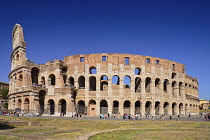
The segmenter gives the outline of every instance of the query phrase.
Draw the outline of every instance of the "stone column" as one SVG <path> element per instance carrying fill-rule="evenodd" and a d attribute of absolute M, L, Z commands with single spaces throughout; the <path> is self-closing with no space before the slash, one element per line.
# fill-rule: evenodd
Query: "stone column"
<path fill-rule="evenodd" d="M 107 103 L 108 101 L 108 113 L 111 114 L 112 112 L 113 107 L 112 109 L 113 104 L 111 99 L 108 99 Z"/>

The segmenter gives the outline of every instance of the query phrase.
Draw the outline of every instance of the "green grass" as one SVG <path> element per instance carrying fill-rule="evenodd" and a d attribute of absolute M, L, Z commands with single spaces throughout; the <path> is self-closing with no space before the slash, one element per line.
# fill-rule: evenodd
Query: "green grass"
<path fill-rule="evenodd" d="M 103 140 L 119 140 L 117 139 L 124 140 L 151 140 L 155 139 L 166 140 L 170 139 L 171 140 L 177 140 L 206 139 L 210 139 L 210 121 L 193 121 L 195 122 L 187 121 L 127 121 L 95 120 L 78 120 L 60 119 L 30 118 L 10 117 L 0 116 L 0 119 L 7 121 L 11 120 L 20 121 L 36 121 L 40 122 L 40 126 L 30 126 L 26 125 L 16 126 L 14 128 L 1 130 L 0 133 L 0 139 L 9 140 L 17 139 L 26 140 L 30 138 L 38 137 L 40 139 L 64 139 L 75 138 L 79 136 L 89 134 L 93 135 L 89 140 L 98 140 L 96 139 Z M 110 130 L 120 130 L 122 131 L 105 132 L 101 133 L 103 131 L 107 131 Z M 99 133 L 100 134 L 95 135 L 95 133 Z"/>

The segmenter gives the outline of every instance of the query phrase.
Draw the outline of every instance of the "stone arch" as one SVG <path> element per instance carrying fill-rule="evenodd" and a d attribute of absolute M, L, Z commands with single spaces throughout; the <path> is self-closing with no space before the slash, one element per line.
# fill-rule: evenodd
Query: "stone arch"
<path fill-rule="evenodd" d="M 145 104 L 145 112 L 148 114 L 146 115 L 151 115 L 152 105 L 151 101 L 147 101 Z"/>
<path fill-rule="evenodd" d="M 169 115 L 169 103 L 167 102 L 165 102 L 163 106 L 164 110 L 164 114 L 167 115 Z"/>
<path fill-rule="evenodd" d="M 63 82 L 65 86 L 67 82 L 67 75 L 63 75 Z"/>
<path fill-rule="evenodd" d="M 141 78 L 140 77 L 136 77 L 135 80 L 135 92 L 137 93 L 141 92 Z"/>
<path fill-rule="evenodd" d="M 24 101 L 24 111 L 25 113 L 29 113 L 30 111 L 30 101 L 27 97 Z"/>
<path fill-rule="evenodd" d="M 165 79 L 163 84 L 163 88 L 164 92 L 168 92 L 168 88 L 169 80 L 167 79 Z"/>
<path fill-rule="evenodd" d="M 177 82 L 175 81 L 173 81 L 172 84 L 172 93 L 173 97 L 175 95 L 176 85 L 177 87 Z"/>
<path fill-rule="evenodd" d="M 91 76 L 90 78 L 89 76 L 89 90 L 92 91 L 96 91 L 96 77 L 95 76 Z"/>
<path fill-rule="evenodd" d="M 78 79 L 79 89 L 85 89 L 85 77 L 84 76 L 80 76 Z"/>
<path fill-rule="evenodd" d="M 131 102 L 129 100 L 125 100 L 127 101 L 124 101 L 124 106 L 123 104 L 124 108 L 124 114 L 130 114 L 130 110 Z"/>
<path fill-rule="evenodd" d="M 177 74 L 173 72 L 171 76 L 172 79 L 175 79 Z"/>
<path fill-rule="evenodd" d="M 49 77 L 49 85 L 55 85 L 56 83 L 56 78 L 54 74 L 50 74 Z"/>
<path fill-rule="evenodd" d="M 81 114 L 85 114 L 86 110 L 85 112 L 86 108 L 85 110 L 85 102 L 83 100 L 79 100 L 77 104 L 77 111 L 80 115 L 81 112 Z"/>
<path fill-rule="evenodd" d="M 119 102 L 115 100 L 114 102 L 113 100 L 113 105 L 112 114 L 118 114 L 119 110 Z"/>
<path fill-rule="evenodd" d="M 120 87 L 120 79 L 118 75 L 114 75 L 112 78 L 112 90 L 118 90 Z"/>
<path fill-rule="evenodd" d="M 22 104 L 22 100 L 20 99 L 18 99 L 17 105 L 18 106 L 16 107 L 21 109 Z"/>
<path fill-rule="evenodd" d="M 45 77 L 43 75 L 41 78 L 41 85 L 45 85 Z"/>
<path fill-rule="evenodd" d="M 187 102 L 185 105 L 185 115 L 187 115 L 188 111 L 189 108 Z"/>
<path fill-rule="evenodd" d="M 75 87 L 74 86 L 74 79 L 71 75 L 68 80 L 69 86 Z"/>
<path fill-rule="evenodd" d="M 38 79 L 39 71 L 40 71 L 37 67 L 33 67 L 31 70 L 31 76 L 32 84 L 38 84 Z"/>
<path fill-rule="evenodd" d="M 89 115 L 96 115 L 96 101 L 92 99 L 92 100 L 89 101 Z"/>
<path fill-rule="evenodd" d="M 161 102 L 157 101 L 155 103 L 155 115 L 160 115 L 160 103 Z"/>
<path fill-rule="evenodd" d="M 127 75 L 125 76 L 124 77 L 124 88 L 130 88 L 131 84 L 131 77 Z"/>
<path fill-rule="evenodd" d="M 52 115 L 55 113 L 55 103 L 53 99 L 49 99 L 51 100 L 48 100 L 48 112 L 51 116 Z"/>
<path fill-rule="evenodd" d="M 174 101 L 174 103 L 172 103 L 172 115 L 177 115 L 177 105 Z"/>
<path fill-rule="evenodd" d="M 89 69 L 89 73 L 92 74 L 97 74 L 97 70 L 95 66 L 91 66 Z"/>
<path fill-rule="evenodd" d="M 135 104 L 135 114 L 141 114 L 141 102 L 140 101 L 136 101 Z"/>
<path fill-rule="evenodd" d="M 108 91 L 108 77 L 104 75 L 102 75 L 100 81 L 100 90 L 103 91 Z"/>
<path fill-rule="evenodd" d="M 39 93 L 39 109 L 40 109 L 39 113 L 42 114 L 44 113 L 44 108 L 45 102 L 44 104 L 45 100 L 46 92 L 45 90 L 40 90 Z"/>
<path fill-rule="evenodd" d="M 155 88 L 156 92 L 160 92 L 160 80 L 161 79 L 157 78 L 155 80 Z"/>
<path fill-rule="evenodd" d="M 108 112 L 108 104 L 106 100 L 104 99 L 100 101 L 100 114 L 107 114 Z"/>
<path fill-rule="evenodd" d="M 145 80 L 145 89 L 146 93 L 150 93 L 151 91 L 150 92 L 151 88 L 151 78 L 149 77 L 148 76 Z"/>
<path fill-rule="evenodd" d="M 59 112 L 65 113 L 66 111 L 66 100 L 64 99 L 60 99 L 59 102 L 58 106 L 59 104 Z"/>
<path fill-rule="evenodd" d="M 183 84 L 182 82 L 179 82 L 179 96 L 182 96 Z"/>
<path fill-rule="evenodd" d="M 180 103 L 179 106 L 179 112 L 180 116 L 182 114 L 184 114 L 184 108 L 183 103 Z"/>
<path fill-rule="evenodd" d="M 21 87 L 23 86 L 23 76 L 24 75 L 20 74 L 18 80 L 19 84 L 18 82 L 20 88 Z"/>
<path fill-rule="evenodd" d="M 135 67 L 134 74 L 135 75 L 140 75 L 141 74 L 141 70 L 138 66 L 136 69 Z"/>

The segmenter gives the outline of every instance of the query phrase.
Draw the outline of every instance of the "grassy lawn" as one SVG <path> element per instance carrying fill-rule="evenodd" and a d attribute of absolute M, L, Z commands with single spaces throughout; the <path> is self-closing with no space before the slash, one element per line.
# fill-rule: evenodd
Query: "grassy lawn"
<path fill-rule="evenodd" d="M 210 139 L 210 121 L 148 121 L 127 121 L 95 120 L 80 120 L 58 119 L 30 118 L 26 118 L 10 117 L 0 116 L 0 121 L 7 121 L 11 120 L 16 121 L 36 121 L 40 122 L 40 126 L 18 125 L 13 127 L 0 129 L 0 140 L 14 140 L 43 139 L 57 139 L 61 140 L 70 139 L 77 139 L 78 136 L 87 135 L 92 136 L 89 140 L 140 140 L 150 140 L 157 139 L 164 140 L 168 139 L 175 140 L 191 140 Z M 109 130 L 118 130 L 111 132 L 105 132 Z M 102 131 L 104 133 L 98 133 Z"/>

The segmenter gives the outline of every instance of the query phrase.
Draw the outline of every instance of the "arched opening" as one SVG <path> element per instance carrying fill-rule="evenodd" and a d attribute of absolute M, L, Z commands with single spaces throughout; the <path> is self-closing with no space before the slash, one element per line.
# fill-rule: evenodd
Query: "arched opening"
<path fill-rule="evenodd" d="M 155 80 L 155 90 L 156 92 L 160 92 L 160 80 L 161 79 L 157 78 Z"/>
<path fill-rule="evenodd" d="M 45 77 L 43 75 L 41 78 L 41 85 L 45 85 Z"/>
<path fill-rule="evenodd" d="M 66 74 L 68 70 L 68 68 L 67 67 L 63 67 L 61 70 L 62 75 L 63 74 Z"/>
<path fill-rule="evenodd" d="M 141 73 L 141 69 L 140 68 L 136 68 L 134 71 L 135 76 L 136 75 L 140 75 Z"/>
<path fill-rule="evenodd" d="M 149 77 L 147 77 L 145 81 L 145 91 L 148 93 L 150 93 L 151 83 L 151 78 Z"/>
<path fill-rule="evenodd" d="M 181 114 L 185 114 L 183 112 L 184 107 L 183 109 L 183 104 L 181 102 L 179 105 L 179 112 L 180 116 Z"/>
<path fill-rule="evenodd" d="M 164 106 L 164 113 L 165 115 L 169 115 L 169 103 L 167 102 L 165 102 L 163 108 Z"/>
<path fill-rule="evenodd" d="M 141 114 L 141 105 L 140 101 L 136 101 L 135 104 L 135 114 Z"/>
<path fill-rule="evenodd" d="M 125 76 L 124 79 L 124 88 L 130 88 L 130 84 L 131 80 L 130 76 Z"/>
<path fill-rule="evenodd" d="M 61 113 L 65 113 L 66 111 L 66 100 L 65 99 L 61 99 L 60 101 L 59 99 L 59 110 Z"/>
<path fill-rule="evenodd" d="M 160 103 L 161 102 L 157 101 L 155 103 L 155 115 L 160 115 Z"/>
<path fill-rule="evenodd" d="M 21 110 L 22 100 L 20 99 L 18 99 L 17 106 L 17 108 L 20 108 Z"/>
<path fill-rule="evenodd" d="M 39 69 L 35 67 L 34 66 L 31 70 L 31 74 L 32 84 L 38 84 L 38 81 Z"/>
<path fill-rule="evenodd" d="M 179 82 L 179 96 L 183 96 L 182 95 L 183 83 L 181 82 Z"/>
<path fill-rule="evenodd" d="M 171 78 L 174 79 L 176 78 L 176 73 L 172 73 Z"/>
<path fill-rule="evenodd" d="M 97 74 L 97 72 L 96 67 L 90 67 L 89 70 L 90 74 Z"/>
<path fill-rule="evenodd" d="M 100 86 L 100 90 L 103 91 L 108 91 L 108 77 L 106 76 L 101 76 Z"/>
<path fill-rule="evenodd" d="M 185 104 L 185 115 L 187 115 L 188 111 L 188 104 Z"/>
<path fill-rule="evenodd" d="M 168 92 L 168 86 L 169 82 L 167 78 L 166 80 L 165 78 L 163 88 L 164 88 L 164 92 Z"/>
<path fill-rule="evenodd" d="M 78 80 L 79 88 L 80 89 L 85 89 L 85 77 L 84 76 L 80 76 Z"/>
<path fill-rule="evenodd" d="M 89 90 L 92 91 L 96 91 L 96 77 L 92 76 L 89 78 L 89 86 L 90 84 Z"/>
<path fill-rule="evenodd" d="M 173 97 L 175 94 L 176 86 L 176 82 L 174 80 L 172 83 L 172 93 Z"/>
<path fill-rule="evenodd" d="M 28 98 L 26 98 L 24 102 L 24 111 L 25 113 L 29 113 L 30 112 L 30 108 L 29 107 L 30 103 Z"/>
<path fill-rule="evenodd" d="M 47 112 L 51 114 L 49 115 L 53 115 L 55 112 L 55 105 L 54 100 L 50 99 L 48 102 L 48 111 L 50 112 Z"/>
<path fill-rule="evenodd" d="M 176 115 L 178 113 L 176 111 L 177 105 L 178 104 L 174 103 L 172 105 L 172 115 Z"/>
<path fill-rule="evenodd" d="M 67 75 L 63 75 L 63 81 L 64 85 L 66 85 Z"/>
<path fill-rule="evenodd" d="M 135 92 L 137 93 L 141 92 L 141 78 L 137 77 L 135 79 Z"/>
<path fill-rule="evenodd" d="M 50 74 L 49 77 L 49 85 L 55 85 L 56 83 L 56 78 L 54 74 Z"/>
<path fill-rule="evenodd" d="M 108 112 L 108 105 L 106 100 L 102 100 L 100 103 L 100 114 L 107 114 Z"/>
<path fill-rule="evenodd" d="M 41 90 L 40 92 L 39 90 L 39 104 L 40 112 L 39 110 L 40 114 L 42 114 L 44 113 L 44 104 L 46 93 L 46 91 L 45 90 Z"/>
<path fill-rule="evenodd" d="M 152 103 L 149 101 L 147 101 L 145 105 L 145 111 L 147 115 L 151 115 L 151 113 Z"/>
<path fill-rule="evenodd" d="M 74 87 L 74 79 L 71 75 L 68 80 L 68 84 L 69 82 L 68 86 L 73 87 Z"/>
<path fill-rule="evenodd" d="M 120 79 L 118 75 L 117 77 L 116 75 L 112 77 L 112 89 L 119 89 L 120 85 L 119 87 L 119 83 Z"/>
<path fill-rule="evenodd" d="M 94 100 L 90 100 L 89 103 L 89 114 L 92 115 L 96 115 L 96 101 Z"/>
<path fill-rule="evenodd" d="M 113 101 L 113 107 L 112 114 L 118 114 L 119 110 L 119 102 L 117 101 Z"/>
<path fill-rule="evenodd" d="M 19 85 L 19 87 L 21 87 L 23 83 L 23 78 L 22 74 L 21 74 L 18 79 Z"/>
<path fill-rule="evenodd" d="M 86 110 L 85 112 L 85 102 L 83 100 L 79 100 L 81 101 L 78 101 L 77 107 L 77 111 L 80 115 L 81 112 L 81 114 L 85 114 Z"/>
<path fill-rule="evenodd" d="M 130 114 L 130 101 L 126 100 L 124 103 L 124 114 Z"/>

